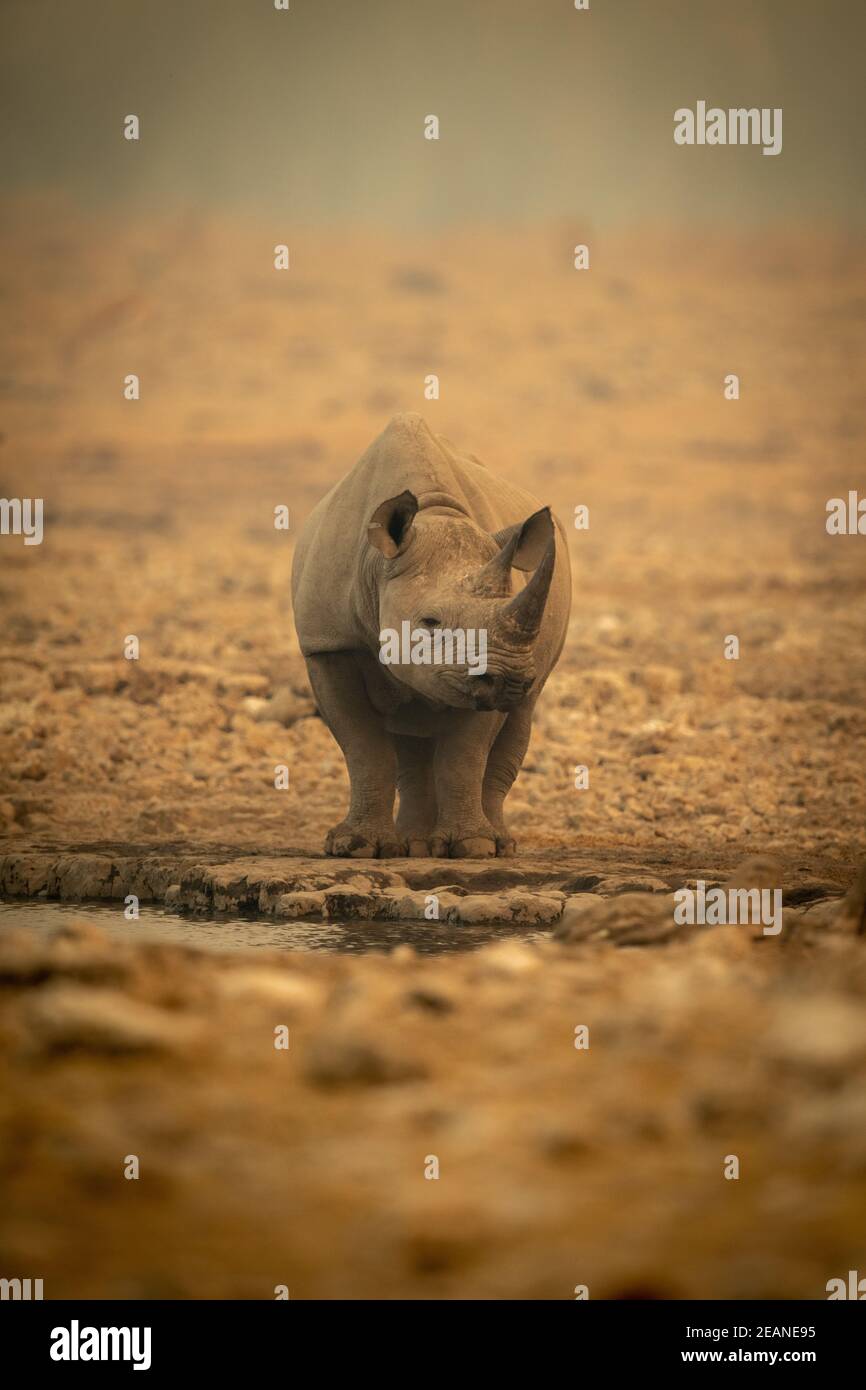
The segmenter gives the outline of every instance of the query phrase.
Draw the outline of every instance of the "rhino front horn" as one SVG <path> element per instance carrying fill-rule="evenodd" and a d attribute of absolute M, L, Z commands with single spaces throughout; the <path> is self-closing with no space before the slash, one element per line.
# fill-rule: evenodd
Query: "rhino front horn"
<path fill-rule="evenodd" d="M 539 631 L 554 569 L 555 557 L 555 539 L 551 539 L 540 564 L 523 590 L 504 607 L 501 618 L 521 640 L 526 642 L 534 640 Z"/>

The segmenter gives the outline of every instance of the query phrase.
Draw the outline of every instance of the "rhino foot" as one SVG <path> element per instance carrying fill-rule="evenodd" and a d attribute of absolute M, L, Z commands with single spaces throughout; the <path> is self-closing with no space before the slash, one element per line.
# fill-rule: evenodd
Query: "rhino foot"
<path fill-rule="evenodd" d="M 327 855 L 345 858 L 398 858 L 407 856 L 407 844 L 395 832 L 393 825 L 371 825 L 344 821 L 330 830 L 326 837 L 324 850 Z"/>
<path fill-rule="evenodd" d="M 431 839 L 425 836 L 414 835 L 410 834 L 408 838 L 408 856 L 423 858 L 434 857 L 431 848 Z"/>
<path fill-rule="evenodd" d="M 450 855 L 454 858 L 483 858 L 496 856 L 496 841 L 480 836 L 470 836 L 457 839 L 451 842 L 450 849 Z"/>
<path fill-rule="evenodd" d="M 495 857 L 497 853 L 497 844 L 495 832 L 488 825 L 467 829 L 460 828 L 451 830 L 439 827 L 435 830 L 429 842 L 429 856 L 437 858 L 480 858 Z"/>

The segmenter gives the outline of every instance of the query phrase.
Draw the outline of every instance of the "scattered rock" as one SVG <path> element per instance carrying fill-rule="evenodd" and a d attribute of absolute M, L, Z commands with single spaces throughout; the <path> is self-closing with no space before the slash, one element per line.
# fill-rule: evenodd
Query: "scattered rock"
<path fill-rule="evenodd" d="M 417 953 L 411 944 L 403 942 L 394 947 L 390 954 L 389 959 L 395 964 L 401 967 L 413 964 L 417 959 Z"/>
<path fill-rule="evenodd" d="M 275 908 L 276 917 L 289 919 L 300 919 L 323 916 L 325 912 L 325 894 L 323 890 L 313 891 L 300 890 L 295 892 L 282 894 L 278 897 Z"/>
<path fill-rule="evenodd" d="M 776 1011 L 767 1030 L 767 1044 L 770 1055 L 776 1059 L 804 1069 L 842 1071 L 866 1059 L 866 1017 L 861 1006 L 834 994 L 813 994 L 808 995 L 808 1002 L 795 999 L 783 1002 Z"/>
<path fill-rule="evenodd" d="M 783 890 L 783 905 L 794 907 L 841 895 L 845 892 L 842 885 L 826 881 L 813 879 L 808 879 Z"/>
<path fill-rule="evenodd" d="M 604 875 L 596 873 L 580 873 L 567 878 L 561 885 L 562 891 L 567 894 L 580 894 L 593 889 L 602 882 Z"/>
<path fill-rule="evenodd" d="M 665 881 L 650 875 L 618 875 L 605 877 L 598 882 L 595 890 L 599 895 L 606 896 L 627 893 L 670 893 L 671 885 Z"/>
<path fill-rule="evenodd" d="M 220 992 L 228 999 L 258 999 L 296 1010 L 306 1011 L 316 1006 L 322 998 L 322 988 L 313 980 L 280 968 L 258 967 L 242 967 L 226 971 L 220 978 Z"/>
<path fill-rule="evenodd" d="M 409 991 L 405 997 L 406 1004 L 411 1007 L 420 1009 L 435 1014 L 446 1014 L 452 1012 L 455 1007 L 453 996 L 440 988 L 432 986 L 429 983 L 423 986 L 419 986 Z"/>
<path fill-rule="evenodd" d="M 59 1052 L 78 1050 L 109 1054 L 157 1052 L 175 1052 L 186 1047 L 199 1031 L 198 1025 L 189 1019 L 138 1001 L 117 991 L 67 984 L 48 987 L 41 991 L 29 1002 L 24 1018 L 31 1045 L 38 1051 Z"/>
<path fill-rule="evenodd" d="M 83 923 L 67 925 L 52 938 L 24 927 L 0 932 L 0 984 L 17 985 L 38 985 L 57 977 L 64 977 L 82 982 L 121 983 L 130 972 L 130 963 L 126 953 L 117 950 L 116 946 L 106 934 L 95 927 Z"/>
<path fill-rule="evenodd" d="M 323 896 L 324 904 L 323 913 L 331 920 L 351 920 L 356 919 L 369 920 L 380 915 L 385 915 L 382 905 L 386 901 L 381 894 L 373 892 L 366 893 L 348 888 L 337 888 L 324 891 Z"/>
<path fill-rule="evenodd" d="M 478 973 L 507 977 L 520 976 L 537 972 L 542 966 L 541 958 L 530 946 L 514 941 L 504 941 L 492 944 L 479 951 L 476 963 Z"/>
<path fill-rule="evenodd" d="M 282 686 L 276 690 L 272 698 L 268 700 L 249 698 L 243 702 L 242 708 L 257 722 L 270 721 L 276 722 L 287 728 L 300 720 L 314 716 L 317 712 L 314 700 L 310 697 L 298 693 L 290 686 Z"/>
<path fill-rule="evenodd" d="M 578 941 L 594 934 L 598 928 L 598 915 L 602 901 L 593 893 L 582 892 L 567 896 L 562 916 L 555 928 L 553 935 L 556 940 L 572 942 Z"/>
<path fill-rule="evenodd" d="M 563 894 L 556 892 L 541 893 L 513 891 L 499 894 L 471 894 L 459 899 L 454 907 L 449 909 L 447 920 L 462 923 L 494 923 L 498 922 L 529 925 L 541 925 L 550 924 L 558 920 L 562 913 L 565 899 Z"/>
<path fill-rule="evenodd" d="M 783 872 L 780 862 L 767 854 L 747 858 L 741 862 L 726 881 L 722 885 L 726 891 L 732 888 L 741 889 L 781 889 Z"/>
<path fill-rule="evenodd" d="M 841 930 L 860 935 L 866 934 L 866 861 L 860 869 L 853 885 L 838 909 L 837 924 Z"/>
<path fill-rule="evenodd" d="M 395 1057 L 371 1041 L 359 1037 L 322 1034 L 308 1044 L 304 1061 L 304 1075 L 311 1084 L 322 1087 L 359 1086 L 376 1086 L 403 1082 L 426 1075 L 426 1069 L 419 1063 L 406 1057 Z"/>
<path fill-rule="evenodd" d="M 555 939 L 570 943 L 591 939 L 609 939 L 622 946 L 658 944 L 688 930 L 674 922 L 674 897 L 645 893 L 627 892 L 611 898 L 598 898 L 593 905 L 581 905 L 564 914 L 562 920 L 554 930 Z"/>

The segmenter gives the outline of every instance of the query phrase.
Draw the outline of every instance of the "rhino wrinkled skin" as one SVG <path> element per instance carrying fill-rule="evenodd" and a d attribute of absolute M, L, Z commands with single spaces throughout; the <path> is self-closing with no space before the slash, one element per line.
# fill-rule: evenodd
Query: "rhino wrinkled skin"
<path fill-rule="evenodd" d="M 319 710 L 345 755 L 351 786 L 349 814 L 326 836 L 326 853 L 355 857 L 429 856 L 478 857 L 515 853 L 504 819 L 503 804 L 526 754 L 535 702 L 563 647 L 570 611 L 571 585 L 567 544 L 560 524 L 526 492 L 493 476 L 478 460 L 458 454 L 447 440 L 433 434 L 419 414 L 397 415 L 343 480 L 320 501 L 303 528 L 295 553 L 292 580 L 295 623 Z M 465 665 L 385 665 L 379 660 L 381 631 L 399 631 L 407 619 L 413 630 L 468 629 L 487 633 L 487 669 L 482 675 Z M 399 811 L 394 821 L 395 792 L 399 794 Z"/>

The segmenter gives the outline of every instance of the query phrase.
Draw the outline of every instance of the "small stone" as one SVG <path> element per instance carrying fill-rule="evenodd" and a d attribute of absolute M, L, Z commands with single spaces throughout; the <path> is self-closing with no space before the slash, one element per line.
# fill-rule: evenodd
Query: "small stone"
<path fill-rule="evenodd" d="M 723 885 L 726 891 L 732 888 L 751 889 L 755 888 L 780 889 L 782 881 L 782 868 L 778 861 L 768 855 L 758 855 L 748 858 L 740 863 Z"/>
<path fill-rule="evenodd" d="M 596 873 L 578 873 L 561 884 L 562 891 L 571 895 L 579 895 L 594 889 L 602 880 L 604 875 Z"/>
<path fill-rule="evenodd" d="M 546 1157 L 555 1161 L 564 1161 L 585 1157 L 592 1152 L 592 1147 L 585 1134 L 575 1128 L 563 1126 L 547 1126 L 539 1130 L 535 1137 L 540 1152 Z"/>
<path fill-rule="evenodd" d="M 228 999 L 256 999 L 303 1010 L 314 1008 L 321 1000 L 323 993 L 321 987 L 314 981 L 278 968 L 252 967 L 229 970 L 220 979 L 220 991 Z"/>
<path fill-rule="evenodd" d="M 598 928 L 597 917 L 604 901 L 591 892 L 582 892 L 570 895 L 566 900 L 564 911 L 552 934 L 556 940 L 574 942 L 592 935 Z"/>
<path fill-rule="evenodd" d="M 270 721 L 276 722 L 287 728 L 302 719 L 316 715 L 316 707 L 313 699 L 298 694 L 289 686 L 283 686 L 276 690 L 271 700 L 248 698 L 242 702 L 242 707 L 249 716 L 257 722 Z"/>
<path fill-rule="evenodd" d="M 824 880 L 809 879 L 783 890 L 783 906 L 788 907 L 801 906 L 837 895 L 841 895 L 844 891 L 842 885 Z"/>
<path fill-rule="evenodd" d="M 541 968 L 541 959 L 531 947 L 515 941 L 504 941 L 495 943 L 482 949 L 478 954 L 477 961 L 478 968 L 486 974 L 492 973 L 507 977 L 513 977 L 536 972 Z"/>
<path fill-rule="evenodd" d="M 323 916 L 325 909 L 325 895 L 324 891 L 300 890 L 280 895 L 277 899 L 274 910 L 277 917 L 292 920 Z"/>
<path fill-rule="evenodd" d="M 417 953 L 413 947 L 408 943 L 400 943 L 390 952 L 390 959 L 396 964 L 400 966 L 411 965 L 417 960 Z"/>
<path fill-rule="evenodd" d="M 244 698 L 241 702 L 241 710 L 251 718 L 258 721 L 262 718 L 270 703 L 270 701 L 264 698 L 256 696 L 251 696 Z"/>
<path fill-rule="evenodd" d="M 838 911 L 834 924 L 836 929 L 862 936 L 866 933 L 866 862 L 864 862 L 852 886 L 844 900 L 838 907 Z"/>
<path fill-rule="evenodd" d="M 606 896 L 628 893 L 670 893 L 670 885 L 659 878 L 649 875 L 615 875 L 606 877 L 600 880 L 596 886 L 595 890 L 599 895 Z"/>
<path fill-rule="evenodd" d="M 28 1005 L 23 1017 L 32 1042 L 38 1050 L 49 1052 L 80 1050 L 109 1054 L 119 1054 L 176 1051 L 192 1040 L 200 1030 L 197 1023 L 114 991 L 75 985 L 64 984 L 44 989 Z"/>
<path fill-rule="evenodd" d="M 0 934 L 0 981 L 19 985 L 38 984 L 55 977 L 62 976 L 84 982 L 121 982 L 129 972 L 128 958 L 104 932 L 91 924 L 74 922 L 65 926 L 53 937 L 34 933 L 25 928 Z"/>
<path fill-rule="evenodd" d="M 789 913 L 798 912 L 798 924 L 810 928 L 814 927 L 831 928 L 838 925 L 843 904 L 837 899 L 828 901 L 820 901 L 807 904 L 803 909 L 785 909 L 784 914 L 786 922 Z"/>
<path fill-rule="evenodd" d="M 835 994 L 811 994 L 805 1002 L 787 1002 L 778 1007 L 768 1029 L 767 1044 L 770 1054 L 778 1060 L 806 1069 L 842 1071 L 851 1066 L 861 1064 L 866 1056 L 866 1017 L 861 1006 Z"/>
<path fill-rule="evenodd" d="M 636 757 L 658 755 L 664 752 L 670 741 L 670 727 L 665 722 L 658 720 L 651 720 L 640 727 L 630 740 L 630 750 L 632 755 Z"/>
<path fill-rule="evenodd" d="M 608 899 L 598 898 L 593 906 L 587 905 L 570 914 L 565 914 L 554 933 L 555 938 L 571 944 L 592 937 L 610 939 L 617 945 L 628 946 L 655 944 L 666 940 L 683 930 L 674 920 L 674 900 L 672 894 L 663 898 L 655 893 L 625 893 Z"/>
<path fill-rule="evenodd" d="M 561 916 L 565 899 L 563 894 L 558 892 L 544 893 L 511 891 L 503 893 L 470 894 L 458 899 L 448 919 L 463 923 L 493 923 L 533 925 L 541 925 L 553 923 Z"/>
<path fill-rule="evenodd" d="M 330 920 L 348 920 L 355 919 L 368 920 L 387 915 L 387 899 L 381 894 L 375 892 L 366 893 L 348 888 L 325 890 L 323 897 L 323 913 Z"/>
<path fill-rule="evenodd" d="M 329 1034 L 316 1038 L 309 1044 L 304 1065 L 305 1078 L 314 1085 L 326 1087 L 386 1085 L 422 1077 L 427 1073 L 419 1063 L 404 1057 L 393 1057 L 371 1041 L 361 1038 Z"/>
<path fill-rule="evenodd" d="M 449 993 L 429 985 L 420 985 L 406 994 L 405 1001 L 410 1007 L 417 1008 L 435 1015 L 447 1014 L 453 1011 L 455 1007 L 453 999 Z"/>

